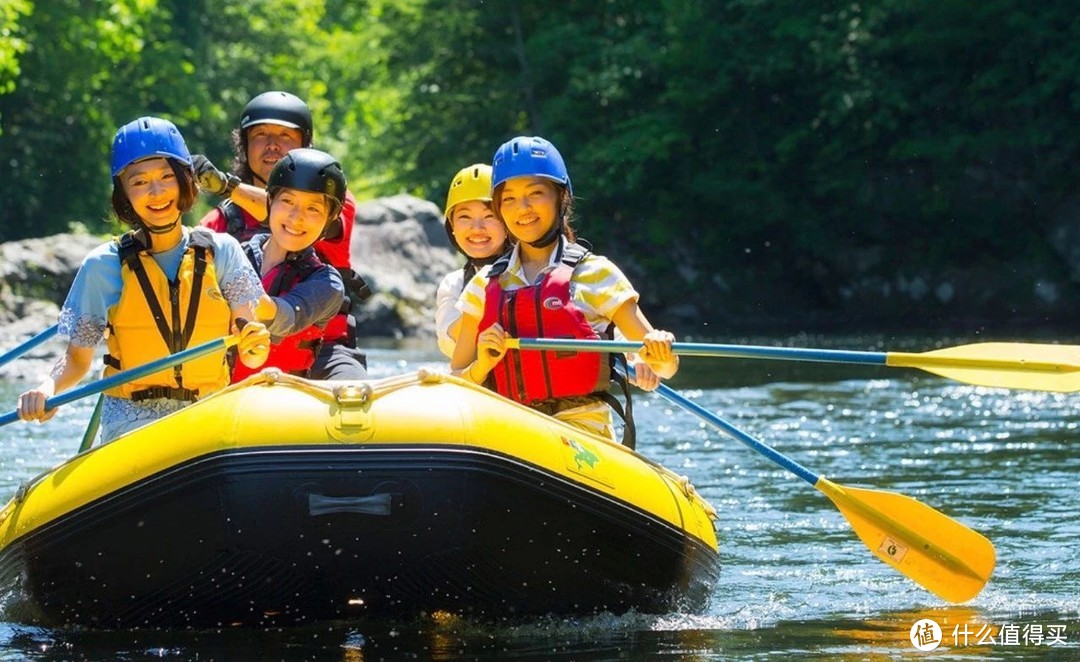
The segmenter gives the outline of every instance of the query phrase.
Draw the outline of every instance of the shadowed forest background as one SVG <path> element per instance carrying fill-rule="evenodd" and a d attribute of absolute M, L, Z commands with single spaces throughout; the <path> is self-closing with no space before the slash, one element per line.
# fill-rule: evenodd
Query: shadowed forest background
<path fill-rule="evenodd" d="M 1080 17 L 1074 2 L 872 0 L 856 3 L 747 0 L 592 0 L 553 2 L 522 0 L 2 0 L 0 21 L 0 242 L 79 229 L 108 233 L 108 149 L 117 126 L 146 113 L 168 117 L 179 125 L 191 148 L 226 166 L 232 160 L 229 135 L 246 100 L 267 88 L 292 91 L 308 101 L 315 114 L 315 144 L 340 158 L 358 199 L 407 192 L 442 204 L 450 177 L 463 165 L 490 160 L 497 145 L 515 134 L 542 134 L 561 148 L 574 182 L 578 231 L 624 268 L 644 295 L 643 306 L 657 325 L 718 336 L 732 329 L 938 329 L 1016 336 L 1050 328 L 1064 334 L 1080 317 L 1080 200 L 1075 191 L 1080 93 Z"/>

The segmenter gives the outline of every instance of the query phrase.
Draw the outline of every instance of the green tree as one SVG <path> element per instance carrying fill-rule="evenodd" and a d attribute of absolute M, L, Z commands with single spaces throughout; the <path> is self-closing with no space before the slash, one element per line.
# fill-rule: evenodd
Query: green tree
<path fill-rule="evenodd" d="M 76 220 L 99 226 L 107 199 L 108 165 L 105 157 L 119 117 L 132 118 L 148 111 L 148 95 L 132 94 L 163 83 L 165 71 L 139 67 L 144 49 L 155 47 L 158 34 L 150 28 L 167 29 L 168 23 L 153 20 L 158 9 L 155 2 L 140 0 L 86 3 L 75 0 L 54 0 L 34 3 L 33 11 L 22 22 L 27 46 L 20 63 L 21 74 L 14 90 L 0 97 L 0 113 L 5 131 L 0 136 L 0 161 L 9 165 L 16 176 L 0 180 L 0 197 L 6 201 L 0 212 L 0 238 L 7 239 L 62 230 Z M 135 75 L 143 76 L 143 88 L 129 84 Z"/>
<path fill-rule="evenodd" d="M 760 0 L 567 0 L 556 5 L 536 0 L 115 0 L 9 0 L 0 9 L 0 159 L 13 174 L 0 182 L 0 240 L 56 231 L 77 220 L 101 229 L 108 196 L 107 153 L 116 126 L 146 113 L 177 120 L 191 148 L 225 164 L 231 155 L 229 135 L 246 100 L 266 89 L 286 89 L 306 99 L 315 111 L 315 144 L 339 156 L 359 197 L 408 192 L 441 202 L 450 176 L 467 163 L 489 160 L 498 145 L 515 134 L 540 134 L 552 140 L 566 157 L 575 186 L 579 228 L 601 251 L 615 256 L 651 298 L 677 299 L 688 283 L 718 294 L 701 306 L 717 314 L 840 308 L 842 289 L 863 279 L 887 282 L 897 274 L 940 273 L 974 262 L 983 275 L 1008 260 L 1013 272 L 1065 270 L 1048 237 L 1071 190 L 1078 143 L 1073 126 L 1080 103 L 1075 84 L 1080 67 L 1080 20 L 1065 0 L 1040 3 L 878 0 L 862 3 L 764 2 Z M 773 285 L 768 302 L 748 301 L 743 293 L 763 283 Z"/>
<path fill-rule="evenodd" d="M 26 50 L 26 40 L 21 36 L 20 21 L 33 10 L 30 0 L 7 0 L 0 4 L 0 95 L 7 93 L 14 89 L 20 73 L 19 56 Z"/>

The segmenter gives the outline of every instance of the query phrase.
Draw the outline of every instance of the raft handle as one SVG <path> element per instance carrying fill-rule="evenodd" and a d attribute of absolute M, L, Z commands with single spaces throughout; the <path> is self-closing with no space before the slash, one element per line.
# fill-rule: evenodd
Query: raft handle
<path fill-rule="evenodd" d="M 319 494 L 308 494 L 308 501 L 309 515 L 316 516 L 338 513 L 352 513 L 365 515 L 388 516 L 393 515 L 395 499 L 400 506 L 403 494 L 382 493 L 366 496 L 333 497 Z"/>

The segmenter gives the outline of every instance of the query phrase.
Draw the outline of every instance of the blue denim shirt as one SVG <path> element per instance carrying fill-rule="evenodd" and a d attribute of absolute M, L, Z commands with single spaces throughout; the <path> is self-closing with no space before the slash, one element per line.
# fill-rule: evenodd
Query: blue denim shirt
<path fill-rule="evenodd" d="M 282 295 L 272 297 L 277 305 L 275 317 L 267 326 L 273 342 L 277 342 L 312 325 L 323 326 L 340 310 L 345 298 L 345 288 L 340 275 L 333 267 L 325 264 Z M 261 273 L 265 244 L 269 239 L 269 234 L 259 234 L 244 244 L 245 252 L 256 272 Z M 315 250 L 309 246 L 301 255 L 306 257 Z"/>

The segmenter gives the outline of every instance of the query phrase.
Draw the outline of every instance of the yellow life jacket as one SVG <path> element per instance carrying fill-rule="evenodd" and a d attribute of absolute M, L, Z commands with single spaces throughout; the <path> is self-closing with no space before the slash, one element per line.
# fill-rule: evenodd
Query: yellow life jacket
<path fill-rule="evenodd" d="M 106 377 L 126 369 L 139 366 L 228 334 L 232 319 L 230 307 L 219 287 L 213 257 L 213 240 L 209 232 L 197 229 L 191 232 L 175 281 L 170 281 L 147 249 L 142 233 L 128 232 L 117 239 L 121 268 L 122 288 L 119 301 L 108 313 L 109 334 L 104 373 Z M 132 399 L 136 401 L 162 397 L 192 401 L 227 386 L 231 380 L 224 350 L 205 356 L 105 391 L 108 395 Z"/>

